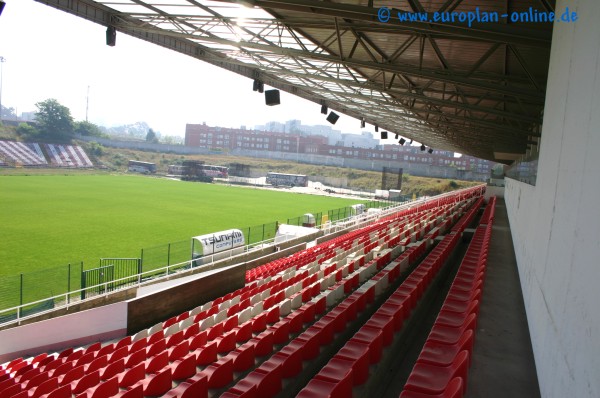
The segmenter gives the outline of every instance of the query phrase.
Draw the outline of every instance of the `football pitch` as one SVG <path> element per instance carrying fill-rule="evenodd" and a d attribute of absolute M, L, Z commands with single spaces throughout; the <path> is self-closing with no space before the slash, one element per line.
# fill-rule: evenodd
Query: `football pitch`
<path fill-rule="evenodd" d="M 58 175 L 54 176 L 0 176 L 0 206 L 2 210 L 2 227 L 0 231 L 0 275 L 12 275 L 84 261 L 84 268 L 96 268 L 100 258 L 117 257 L 139 257 L 141 249 L 178 241 L 188 240 L 193 236 L 234 228 L 244 228 L 277 221 L 284 222 L 289 218 L 296 217 L 308 212 L 316 213 L 347 206 L 361 201 L 232 186 L 184 182 L 173 180 L 124 175 Z"/>

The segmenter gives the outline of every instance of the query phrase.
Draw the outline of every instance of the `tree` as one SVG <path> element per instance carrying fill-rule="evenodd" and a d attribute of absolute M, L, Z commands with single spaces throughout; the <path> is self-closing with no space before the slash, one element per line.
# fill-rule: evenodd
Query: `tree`
<path fill-rule="evenodd" d="M 146 141 L 149 142 L 154 143 L 158 143 L 158 138 L 156 134 L 152 128 L 150 128 L 146 136 Z"/>
<path fill-rule="evenodd" d="M 8 108 L 2 105 L 0 105 L 1 106 L 0 111 L 0 117 L 7 120 L 12 119 L 16 119 L 17 117 L 16 113 L 14 108 Z"/>
<path fill-rule="evenodd" d="M 74 127 L 74 132 L 81 135 L 86 136 L 101 136 L 103 135 L 99 127 L 93 123 L 86 121 L 81 121 L 79 122 L 75 122 Z"/>
<path fill-rule="evenodd" d="M 62 105 L 55 99 L 49 99 L 35 104 L 38 109 L 36 113 L 36 119 L 39 133 L 49 138 L 65 138 L 73 133 L 73 119 L 68 108 L 66 106 Z"/>

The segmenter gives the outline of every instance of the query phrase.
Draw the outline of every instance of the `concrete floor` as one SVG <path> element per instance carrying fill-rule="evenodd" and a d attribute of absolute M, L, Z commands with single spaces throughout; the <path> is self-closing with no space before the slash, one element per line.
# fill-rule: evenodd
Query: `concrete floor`
<path fill-rule="evenodd" d="M 510 229 L 504 199 L 499 198 L 496 204 L 495 217 L 489 251 L 487 268 L 479 315 L 471 366 L 469 371 L 466 398 L 522 397 L 533 398 L 540 396 L 539 387 L 528 326 L 525 311 Z"/>

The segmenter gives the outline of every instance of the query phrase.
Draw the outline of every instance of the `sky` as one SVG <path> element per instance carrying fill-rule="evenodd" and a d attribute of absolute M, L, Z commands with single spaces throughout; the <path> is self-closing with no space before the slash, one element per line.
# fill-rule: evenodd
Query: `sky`
<path fill-rule="evenodd" d="M 243 125 L 249 128 L 272 121 L 282 122 L 299 118 L 303 125 L 327 125 L 319 105 L 282 91 L 280 106 L 265 106 L 263 94 L 252 91 L 252 80 L 186 56 L 117 32 L 116 47 L 105 45 L 105 27 L 31 0 L 5 0 L 6 5 L 0 19 L 0 56 L 7 60 L 2 65 L 2 106 L 15 108 L 18 114 L 36 110 L 35 104 L 52 97 L 69 108 L 75 120 L 86 120 L 86 102 L 89 98 L 88 121 L 108 127 L 144 121 L 152 128 L 164 135 L 184 136 L 186 123 L 205 123 L 215 126 L 238 128 Z M 344 133 L 361 134 L 360 121 L 343 114 L 333 128 Z"/>

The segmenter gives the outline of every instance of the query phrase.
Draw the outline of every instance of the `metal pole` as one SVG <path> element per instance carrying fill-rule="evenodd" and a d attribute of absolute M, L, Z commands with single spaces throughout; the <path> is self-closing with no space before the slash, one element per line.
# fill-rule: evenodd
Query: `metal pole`
<path fill-rule="evenodd" d="M 4 57 L 0 56 L 0 123 L 2 119 L 2 86 L 3 68 L 3 63 L 7 61 L 6 60 Z"/>
<path fill-rule="evenodd" d="M 20 276 L 20 302 L 18 311 L 17 315 L 17 319 L 19 319 L 21 314 L 22 309 L 21 307 L 23 304 L 23 273 L 21 273 Z"/>
<path fill-rule="evenodd" d="M 170 253 L 171 245 L 169 242 L 168 247 L 167 260 L 167 264 L 169 267 L 170 263 Z"/>
<path fill-rule="evenodd" d="M 88 84 L 87 88 L 86 105 L 86 122 L 88 122 L 88 118 L 89 100 L 89 91 L 90 87 Z"/>
<path fill-rule="evenodd" d="M 71 270 L 71 265 L 69 262 L 68 267 L 68 286 L 67 291 L 69 294 L 71 290 L 70 288 Z M 70 296 L 71 295 L 67 294 L 67 305 L 69 302 Z"/>

